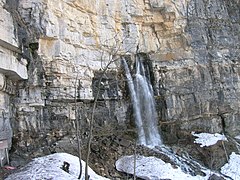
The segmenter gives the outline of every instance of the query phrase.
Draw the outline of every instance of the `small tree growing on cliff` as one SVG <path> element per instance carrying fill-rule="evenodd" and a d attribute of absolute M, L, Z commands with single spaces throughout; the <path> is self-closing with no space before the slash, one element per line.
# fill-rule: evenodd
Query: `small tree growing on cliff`
<path fill-rule="evenodd" d="M 93 137 L 93 132 L 95 117 L 95 113 L 97 104 L 100 94 L 101 85 L 102 81 L 108 70 L 113 63 L 118 63 L 116 62 L 120 61 L 122 55 L 120 53 L 120 49 L 123 42 L 125 38 L 123 40 L 119 41 L 117 41 L 118 34 L 117 34 L 111 39 L 115 40 L 115 44 L 111 49 L 109 53 L 109 56 L 106 65 L 103 67 L 102 65 L 101 71 L 102 69 L 101 74 L 96 87 L 97 91 L 95 96 L 94 98 L 93 107 L 91 112 L 91 116 L 89 121 L 90 125 L 90 127 L 87 145 L 87 153 L 85 169 L 85 180 L 88 180 L 88 171 L 89 159 L 91 151 L 91 145 Z M 101 60 L 103 66 L 104 54 L 104 50 L 102 53 Z M 109 39 L 105 41 L 107 42 L 108 40 L 112 40 L 110 39 Z M 125 53 L 126 54 L 128 51 L 125 52 Z M 131 49 L 130 47 L 129 50 Z"/>

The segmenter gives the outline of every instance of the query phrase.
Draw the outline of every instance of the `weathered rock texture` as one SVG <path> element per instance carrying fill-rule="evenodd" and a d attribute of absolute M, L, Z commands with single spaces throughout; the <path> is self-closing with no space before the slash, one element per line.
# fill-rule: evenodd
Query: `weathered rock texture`
<path fill-rule="evenodd" d="M 163 57 L 160 53 L 151 55 L 155 68 L 158 69 L 155 73 L 159 73 L 155 80 L 157 92 L 160 97 L 164 97 L 162 109 L 162 118 L 165 122 L 171 124 L 163 125 L 167 133 L 170 129 L 176 128 L 176 136 L 179 131 L 187 131 L 191 130 L 198 131 L 216 132 L 227 133 L 233 136 L 239 134 L 240 127 L 239 120 L 239 95 L 240 91 L 239 86 L 239 37 L 239 9 L 240 5 L 238 1 L 188 1 L 185 17 L 187 21 L 184 34 L 185 34 L 187 48 L 184 52 L 191 52 L 191 56 L 182 56 L 176 55 L 175 51 L 170 46 L 170 52 L 167 57 Z"/>
<path fill-rule="evenodd" d="M 15 35 L 14 30 L 14 26 L 12 17 L 10 13 L 3 8 L 4 3 L 5 5 L 5 0 L 0 0 L 0 18 L 1 16 L 0 25 L 1 29 L 0 30 L 0 89 L 0 142 L 3 140 L 7 140 L 9 149 L 10 149 L 12 141 L 12 129 L 10 123 L 14 115 L 12 109 L 13 105 L 11 99 L 15 95 L 16 91 L 16 85 L 17 81 L 23 79 L 27 79 L 27 70 L 25 60 L 17 56 L 22 52 L 18 47 L 18 40 Z M 6 160 L 5 156 L 5 152 L 3 148 L 0 143 L 0 162 L 4 163 Z"/>
<path fill-rule="evenodd" d="M 159 125 L 166 143 L 175 143 L 185 135 L 192 131 L 223 132 L 234 136 L 240 134 L 239 113 L 239 63 L 240 3 L 236 0 L 183 0 L 179 1 L 163 0 L 41 0 L 30 1 L 24 0 L 16 1 L 9 0 L 1 2 L 1 7 L 8 16 L 8 22 L 15 25 L 15 36 L 23 52 L 22 57 L 27 58 L 28 80 L 17 83 L 18 87 L 13 100 L 14 104 L 11 118 L 14 131 L 14 138 L 19 146 L 26 150 L 38 146 L 35 139 L 44 144 L 50 144 L 64 135 L 75 131 L 75 95 L 83 123 L 87 130 L 87 122 L 86 115 L 90 113 L 92 102 L 96 94 L 96 85 L 106 64 L 111 60 L 126 56 L 129 62 L 133 66 L 134 55 L 139 54 L 144 60 L 150 71 L 149 75 L 154 87 L 159 117 Z M 120 61 L 114 61 L 109 68 L 101 83 L 100 100 L 96 113 L 96 125 L 103 126 L 110 124 L 117 125 L 128 122 L 130 109 L 126 87 Z M 9 108 L 9 103 L 3 103 L 4 107 Z M 5 27 L 3 32 L 10 32 Z"/>

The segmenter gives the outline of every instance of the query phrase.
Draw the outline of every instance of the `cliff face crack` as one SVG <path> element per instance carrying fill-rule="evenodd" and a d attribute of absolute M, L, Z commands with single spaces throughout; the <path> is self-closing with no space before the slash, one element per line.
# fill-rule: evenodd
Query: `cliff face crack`
<path fill-rule="evenodd" d="M 152 23 L 151 27 L 154 34 L 157 40 L 158 44 L 156 44 L 158 50 L 159 49 L 160 49 L 161 42 L 159 36 L 158 38 L 158 34 L 155 28 L 155 25 L 153 24 Z"/>
<path fill-rule="evenodd" d="M 226 129 L 226 121 L 223 113 L 219 112 L 219 108 L 218 107 L 218 112 L 217 116 L 220 118 L 221 122 L 222 133 L 225 134 L 226 132 L 225 127 Z"/>

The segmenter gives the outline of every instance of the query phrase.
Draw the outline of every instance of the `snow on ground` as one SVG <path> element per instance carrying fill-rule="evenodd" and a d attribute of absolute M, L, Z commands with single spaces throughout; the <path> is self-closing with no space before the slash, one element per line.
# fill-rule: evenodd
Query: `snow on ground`
<path fill-rule="evenodd" d="M 234 138 L 240 140 L 240 135 L 239 135 Z"/>
<path fill-rule="evenodd" d="M 36 158 L 31 162 L 24 167 L 20 172 L 11 175 L 5 180 L 27 180 L 25 179 L 32 180 L 41 179 L 62 180 L 77 180 L 77 178 L 79 174 L 79 161 L 78 157 L 65 153 L 56 153 L 44 157 Z M 88 172 L 90 176 L 90 180 L 107 180 L 107 178 L 102 177 L 98 175 L 90 168 L 89 167 Z M 68 162 L 70 165 L 69 169 L 69 173 L 68 173 L 61 169 L 62 166 L 64 161 Z M 83 169 L 83 173 L 84 175 L 85 169 L 85 163 L 86 162 L 82 161 Z M 83 174 L 81 180 L 85 178 Z"/>
<path fill-rule="evenodd" d="M 173 167 L 170 163 L 166 163 L 160 159 L 159 159 L 155 157 L 146 157 L 138 155 L 137 154 L 136 161 L 136 176 L 144 179 L 151 180 L 167 179 L 176 180 L 208 180 L 211 176 L 211 175 L 215 174 L 215 176 L 220 177 L 220 175 L 212 172 L 209 170 L 204 170 L 205 176 L 199 176 L 201 175 L 193 176 L 189 174 L 184 173 L 179 167 Z M 219 178 L 219 179 L 224 178 L 222 179 L 229 180 L 240 180 L 240 156 L 233 152 L 230 156 L 230 158 L 229 162 L 224 165 L 221 169 L 221 173 L 226 176 Z M 130 156 L 124 156 L 117 160 L 116 164 L 116 168 L 118 171 L 125 172 L 129 174 L 134 174 L 134 156 L 132 155 Z"/>
<path fill-rule="evenodd" d="M 222 173 L 230 177 L 234 180 L 240 180 L 240 155 L 237 155 L 237 154 L 233 152 L 230 156 L 229 162 L 224 165 L 221 169 L 221 173 Z"/>
<path fill-rule="evenodd" d="M 216 133 L 215 134 L 205 133 L 196 134 L 195 132 L 192 132 L 192 135 L 196 137 L 199 137 L 195 139 L 194 143 L 200 144 L 200 147 L 209 146 L 216 144 L 219 140 L 226 141 L 227 141 L 227 138 L 223 135 Z"/>
<path fill-rule="evenodd" d="M 153 157 L 146 157 L 137 155 L 136 160 L 136 166 L 135 170 L 136 172 L 136 176 L 144 179 L 153 180 L 163 179 L 180 180 L 207 180 L 214 174 L 216 179 L 216 176 L 220 177 L 227 180 L 229 179 L 236 180 L 240 180 L 240 156 L 233 152 L 230 156 L 229 162 L 224 165 L 221 169 L 221 175 L 213 172 L 204 168 L 200 170 L 206 174 L 205 176 L 196 175 L 198 176 L 193 176 L 182 171 L 180 167 L 174 166 L 173 167 L 170 163 L 166 163 L 160 159 Z M 227 138 L 223 135 L 215 133 L 216 134 L 203 133 L 197 134 L 192 131 L 192 135 L 198 137 L 194 142 L 200 144 L 201 147 L 214 145 L 220 140 L 227 141 Z M 129 156 L 125 156 L 118 159 L 116 163 L 116 167 L 118 171 L 125 172 L 129 174 L 134 174 L 134 155 Z"/>
<path fill-rule="evenodd" d="M 160 159 L 155 157 L 149 157 L 139 156 L 139 154 L 136 158 L 136 176 L 144 179 L 153 180 L 163 179 L 180 180 L 207 180 L 210 176 L 211 175 L 210 171 L 206 171 L 204 172 L 208 175 L 204 176 L 200 176 L 198 175 L 196 176 L 192 176 L 189 174 L 184 173 L 179 167 L 173 167 L 170 163 L 166 163 Z M 133 174 L 134 170 L 134 156 L 132 155 L 130 156 L 125 156 L 116 161 L 116 166 L 117 170 L 131 174 Z"/>

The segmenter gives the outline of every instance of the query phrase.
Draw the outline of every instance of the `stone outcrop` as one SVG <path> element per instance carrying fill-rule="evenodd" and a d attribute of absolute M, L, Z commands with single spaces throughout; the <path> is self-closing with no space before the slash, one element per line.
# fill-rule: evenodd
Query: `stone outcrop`
<path fill-rule="evenodd" d="M 15 132 L 15 137 L 18 144 L 24 148 L 30 146 L 34 146 L 34 139 L 39 138 L 45 140 L 46 136 L 62 136 L 75 128 L 75 114 L 74 105 L 75 89 L 77 90 L 76 97 L 85 114 L 90 113 L 91 102 L 96 94 L 97 83 L 101 76 L 102 71 L 109 61 L 116 59 L 109 67 L 111 70 L 104 76 L 101 85 L 99 100 L 104 100 L 103 105 L 98 105 L 97 122 L 100 126 L 104 124 L 115 124 L 114 127 L 127 120 L 129 103 L 123 97 L 129 96 L 125 92 L 126 87 L 123 74 L 121 70 L 119 57 L 125 55 L 130 57 L 137 53 L 145 53 L 144 57 L 158 52 L 167 58 L 172 55 L 168 53 L 170 43 L 176 52 L 176 56 L 189 57 L 191 53 L 187 49 L 186 38 L 184 34 L 184 29 L 187 23 L 186 18 L 182 15 L 186 14 L 187 2 L 178 3 L 154 1 L 96 1 L 89 3 L 89 1 L 39 1 L 31 2 L 23 0 L 18 3 L 10 1 L 8 1 L 7 8 L 12 14 L 16 22 L 19 26 L 17 28 L 18 34 L 24 53 L 28 60 L 28 70 L 29 78 L 27 82 L 20 83 L 18 88 L 19 96 L 14 100 L 18 103 L 15 104 L 17 121 L 15 120 L 13 124 Z"/>
<path fill-rule="evenodd" d="M 178 131 L 187 131 L 191 130 L 198 131 L 227 133 L 232 136 L 239 135 L 239 101 L 238 97 L 239 91 L 239 15 L 239 1 L 189 1 L 185 15 L 187 22 L 184 33 L 187 38 L 186 44 L 192 56 L 176 56 L 174 59 L 174 51 L 170 49 L 171 53 L 171 58 L 165 59 L 160 53 L 151 55 L 150 59 L 153 60 L 156 75 L 155 83 L 158 95 L 163 98 L 162 103 L 164 106 L 161 107 L 162 113 L 162 118 L 166 124 L 163 123 L 164 130 L 166 127 L 166 132 L 170 129 L 175 129 L 176 134 L 176 138 L 179 137 Z"/>
<path fill-rule="evenodd" d="M 6 158 L 5 149 L 6 147 L 11 148 L 12 138 L 13 134 L 12 133 L 11 122 L 10 122 L 13 117 L 13 105 L 10 97 L 14 97 L 16 93 L 16 85 L 18 80 L 28 79 L 26 64 L 26 60 L 17 56 L 22 53 L 18 46 L 18 40 L 16 36 L 15 36 L 13 19 L 10 13 L 3 8 L 4 4 L 6 3 L 5 0 L 0 0 L 0 8 L 1 10 L 0 15 L 1 19 L 0 24 L 1 28 L 0 39 L 0 163 L 2 164 L 6 162 Z M 8 145 L 1 146 L 6 139 Z"/>
<path fill-rule="evenodd" d="M 10 88 L 11 92 L 3 93 L 4 99 L 1 103 L 5 112 L 9 112 L 10 104 L 15 103 L 11 109 L 11 120 L 16 144 L 24 150 L 30 150 L 42 144 L 50 144 L 67 134 L 74 132 L 76 125 L 75 100 L 76 98 L 78 111 L 81 115 L 81 122 L 87 135 L 88 123 L 87 115 L 91 114 L 92 101 L 96 95 L 97 85 L 105 66 L 112 61 L 100 85 L 99 103 L 96 112 L 96 126 L 102 127 L 110 125 L 116 127 L 120 125 L 129 124 L 131 117 L 131 106 L 125 80 L 124 73 L 121 67 L 120 56 L 125 56 L 131 66 L 134 66 L 134 55 L 139 54 L 149 70 L 149 76 L 154 88 L 159 119 L 159 125 L 165 143 L 176 143 L 192 131 L 200 132 L 201 131 L 225 133 L 234 136 L 240 134 L 239 113 L 239 38 L 239 0 L 214 0 L 210 1 L 200 0 L 183 0 L 179 1 L 161 0 L 56 0 L 49 1 L 45 0 L 30 1 L 24 0 L 0 0 L 1 15 L 7 20 L 3 22 L 3 32 L 0 36 L 6 42 L 4 47 L 0 46 L 4 51 L 6 59 L 15 65 L 8 66 L 2 62 L 3 69 L 11 69 L 7 72 L 0 68 L 1 78 Z M 13 55 L 18 53 L 19 49 L 22 53 L 19 60 Z M 24 74 L 27 66 L 28 76 Z M 26 81 L 18 81 L 28 78 Z M 9 99 L 9 93 L 13 98 Z M 37 139 L 39 144 L 35 143 Z"/>

